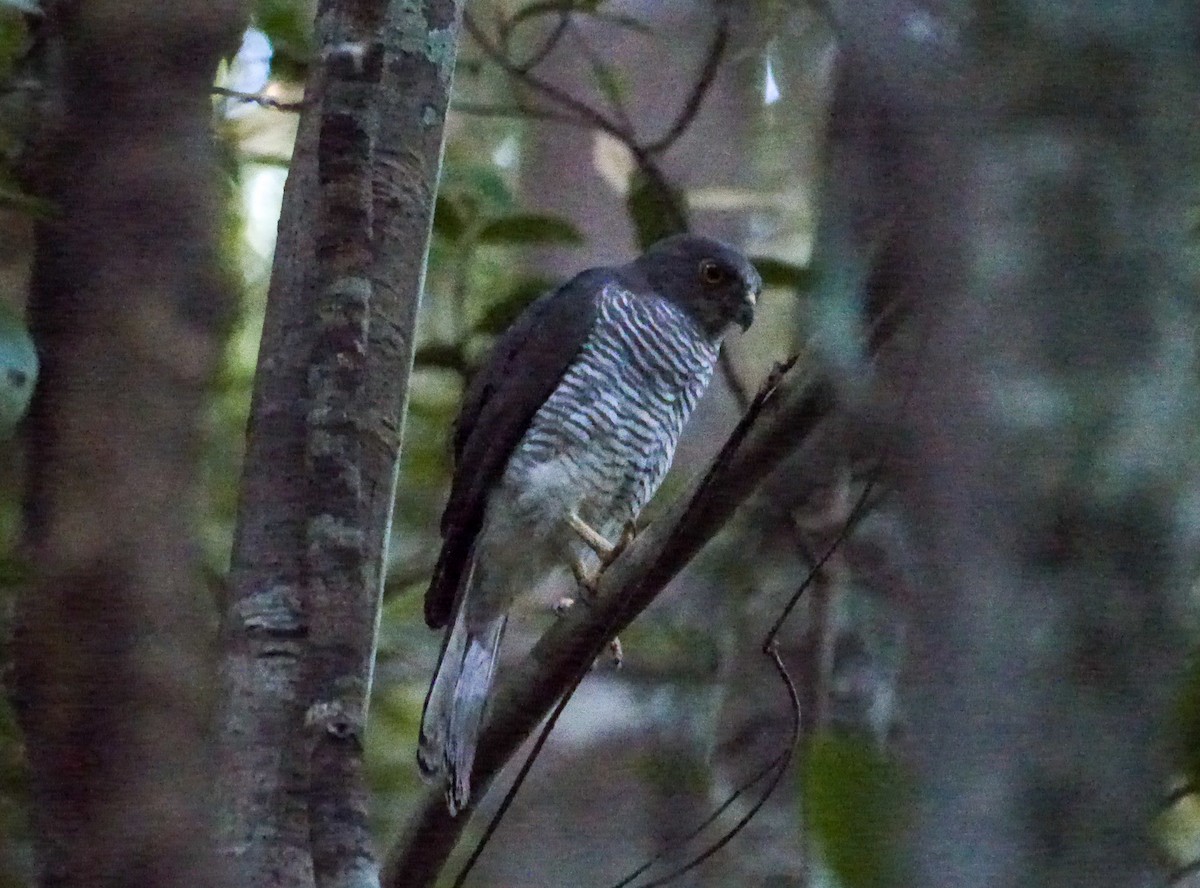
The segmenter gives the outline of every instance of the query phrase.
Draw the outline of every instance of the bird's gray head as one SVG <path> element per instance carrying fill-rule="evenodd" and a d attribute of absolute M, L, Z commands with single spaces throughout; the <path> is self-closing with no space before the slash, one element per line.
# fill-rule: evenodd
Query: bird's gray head
<path fill-rule="evenodd" d="M 757 299 L 762 287 L 761 277 L 749 260 L 737 250 L 715 239 L 686 234 L 669 237 L 654 244 L 633 265 L 645 276 L 655 291 L 683 307 L 711 337 L 717 338 L 724 333 L 735 322 L 744 330 L 751 324 Z"/>

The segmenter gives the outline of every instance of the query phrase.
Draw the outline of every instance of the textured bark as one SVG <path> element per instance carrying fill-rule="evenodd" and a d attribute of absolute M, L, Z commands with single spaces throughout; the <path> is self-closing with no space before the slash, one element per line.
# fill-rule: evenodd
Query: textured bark
<path fill-rule="evenodd" d="M 264 885 L 371 885 L 378 881 L 367 828 L 367 795 L 362 773 L 362 739 L 378 611 L 413 348 L 413 336 L 440 164 L 444 121 L 455 60 L 460 1 L 352 3 L 329 0 L 318 13 L 317 32 L 322 51 L 310 81 L 287 188 L 256 382 L 225 633 L 221 795 L 228 814 L 222 843 L 248 883 Z"/>
<path fill-rule="evenodd" d="M 194 544 L 201 431 L 207 385 L 217 367 L 231 304 L 231 292 L 218 267 L 217 236 L 221 217 L 211 134 L 209 89 L 220 53 L 235 46 L 243 12 L 234 2 L 169 4 L 97 0 L 85 3 L 46 3 L 38 49 L 44 79 L 39 124 L 25 167 L 28 188 L 51 202 L 58 212 L 38 225 L 31 293 L 31 323 L 43 368 L 28 428 L 29 474 L 25 504 L 25 542 L 34 573 L 33 585 L 19 601 L 13 651 L 12 699 L 25 735 L 33 778 L 32 816 L 43 886 L 223 885 L 211 844 L 213 771 L 207 729 L 213 672 L 208 613 Z"/>
<path fill-rule="evenodd" d="M 1196 426 L 1196 268 L 1186 260 L 1187 214 L 1195 199 L 1197 65 L 1194 4 L 1076 2 L 997 5 L 899 2 L 835 3 L 843 45 L 834 121 L 834 168 L 842 173 L 827 203 L 843 208 L 838 260 L 856 271 L 865 303 L 875 310 L 911 305 L 914 324 L 882 366 L 882 380 L 907 406 L 904 496 L 922 583 L 908 604 L 913 648 L 904 690 L 918 797 L 907 836 L 905 885 L 1136 886 L 1159 882 L 1149 838 L 1156 799 L 1166 786 L 1165 723 L 1183 664 L 1181 627 L 1198 529 L 1185 501 L 1197 481 L 1190 433 Z M 969 28 L 951 13 L 973 13 Z"/>

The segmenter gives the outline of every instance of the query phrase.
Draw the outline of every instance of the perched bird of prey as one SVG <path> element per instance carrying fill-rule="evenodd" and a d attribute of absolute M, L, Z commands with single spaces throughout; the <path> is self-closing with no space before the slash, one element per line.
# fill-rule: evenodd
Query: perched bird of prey
<path fill-rule="evenodd" d="M 450 625 L 423 713 L 417 760 L 425 777 L 444 783 L 449 810 L 455 815 L 469 801 L 471 772 L 510 604 L 518 593 L 530 590 L 567 565 L 583 583 L 599 569 L 664 478 L 686 420 L 711 378 L 723 337 L 733 324 L 748 328 L 762 281 L 742 253 L 712 238 L 680 235 L 664 239 L 628 265 L 588 269 L 531 305 L 497 343 L 466 392 L 453 439 L 455 469 L 441 527 L 443 546 L 425 601 L 425 618 L 431 629 Z"/>

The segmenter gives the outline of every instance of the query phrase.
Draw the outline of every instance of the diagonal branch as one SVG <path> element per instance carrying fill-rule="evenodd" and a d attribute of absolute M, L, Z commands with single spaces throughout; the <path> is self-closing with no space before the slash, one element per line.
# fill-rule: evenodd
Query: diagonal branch
<path fill-rule="evenodd" d="M 572 20 L 571 9 L 565 8 L 560 12 L 558 21 L 551 32 L 537 49 L 523 62 L 515 66 L 516 71 L 527 73 L 543 62 L 559 43 L 567 30 Z"/>
<path fill-rule="evenodd" d="M 645 147 L 645 152 L 650 156 L 662 153 L 673 145 L 693 121 L 710 89 L 718 71 L 727 45 L 729 33 L 729 20 L 722 13 L 699 75 L 688 98 L 675 121 L 663 136 Z"/>
<path fill-rule="evenodd" d="M 785 456 L 806 442 L 835 406 L 834 386 L 827 377 L 784 371 L 761 392 L 705 476 L 658 521 L 646 529 L 602 576 L 593 606 L 572 608 L 546 632 L 527 658 L 502 679 L 497 688 L 493 710 L 480 742 L 473 781 L 481 794 L 575 679 L 604 649 L 610 639 L 646 608 L 666 585 L 722 527 L 736 509 Z M 409 888 L 432 885 L 465 826 L 468 816 L 450 817 L 439 789 L 428 790 L 391 856 L 383 879 L 384 885 Z"/>
<path fill-rule="evenodd" d="M 602 130 L 627 145 L 636 145 L 635 135 L 588 104 L 529 70 L 514 64 L 496 43 L 492 41 L 469 13 L 463 13 L 463 27 L 489 59 L 504 71 L 552 103 L 570 112 L 593 127 Z"/>

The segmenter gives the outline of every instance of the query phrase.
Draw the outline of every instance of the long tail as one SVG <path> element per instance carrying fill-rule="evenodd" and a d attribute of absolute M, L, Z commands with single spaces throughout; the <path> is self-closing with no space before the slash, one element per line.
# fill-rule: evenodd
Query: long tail
<path fill-rule="evenodd" d="M 448 807 L 452 816 L 465 807 L 470 798 L 470 779 L 479 735 L 490 694 L 500 644 L 508 615 L 503 612 L 478 632 L 468 631 L 464 617 L 465 606 L 460 606 L 425 703 L 419 739 L 418 761 L 422 774 L 431 782 L 444 782 Z"/>

